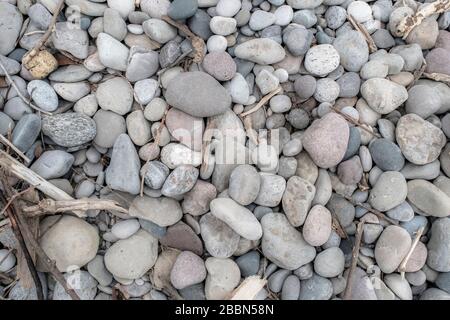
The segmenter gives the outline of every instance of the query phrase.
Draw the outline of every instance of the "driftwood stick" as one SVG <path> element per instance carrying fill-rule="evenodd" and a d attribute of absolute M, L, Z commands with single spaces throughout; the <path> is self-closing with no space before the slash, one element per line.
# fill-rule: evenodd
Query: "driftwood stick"
<path fill-rule="evenodd" d="M 10 224 L 10 220 L 11 219 L 7 218 L 0 221 L 0 228 L 4 227 L 5 226 Z"/>
<path fill-rule="evenodd" d="M 0 67 L 3 71 L 4 72 L 6 77 L 9 81 L 11 86 L 15 89 L 18 96 L 28 105 L 33 109 L 47 115 L 51 115 L 51 113 L 44 111 L 32 103 L 31 102 L 30 100 L 24 97 L 20 90 L 15 83 L 4 66 L 1 60 L 0 61 Z"/>
<path fill-rule="evenodd" d="M 257 295 L 263 288 L 267 282 L 267 279 L 262 279 L 258 276 L 250 276 L 245 279 L 233 292 L 228 300 L 254 300 Z"/>
<path fill-rule="evenodd" d="M 2 201 L 5 206 L 6 211 L 10 220 L 12 230 L 17 240 L 21 250 L 23 254 L 29 271 L 36 289 L 36 293 L 38 300 L 44 300 L 44 296 L 43 291 L 42 284 L 39 278 L 33 259 L 27 246 L 25 241 L 26 235 L 24 236 L 26 226 L 23 225 L 19 219 L 14 201 L 15 197 L 7 181 L 6 177 L 2 174 L 1 179 L 5 195 L 13 200 L 9 205 L 5 196 L 1 193 L 0 197 Z"/>
<path fill-rule="evenodd" d="M 352 257 L 351 264 L 348 275 L 347 280 L 347 282 L 343 297 L 344 300 L 349 300 L 351 296 L 352 284 L 354 277 L 354 272 L 356 268 L 358 260 L 360 247 L 361 245 L 361 241 L 363 232 L 363 228 L 365 223 L 364 221 L 360 221 L 357 226 L 357 230 L 355 239 L 355 243 L 352 252 Z"/>
<path fill-rule="evenodd" d="M 6 146 L 10 147 L 13 151 L 23 159 L 27 164 L 31 162 L 31 160 L 22 152 L 14 145 L 12 144 L 10 140 L 9 140 L 1 134 L 0 135 L 0 142 Z"/>
<path fill-rule="evenodd" d="M 411 246 L 411 247 L 406 256 L 401 263 L 399 267 L 399 270 L 401 274 L 401 275 L 403 279 L 406 271 L 406 266 L 414 251 L 424 231 L 424 225 L 417 230 L 415 234 L 416 234 L 415 238 Z"/>
<path fill-rule="evenodd" d="M 424 19 L 433 15 L 437 13 L 443 13 L 450 10 L 450 0 L 438 0 L 433 2 L 424 4 L 421 8 L 417 10 L 414 15 L 405 17 L 399 24 L 397 28 L 397 32 L 403 35 L 403 39 L 406 39 L 409 34 L 414 28 L 422 23 Z"/>
<path fill-rule="evenodd" d="M 355 20 L 351 14 L 347 14 L 347 18 L 354 28 L 362 34 L 365 39 L 367 43 L 369 48 L 369 52 L 372 53 L 378 50 L 378 49 L 374 41 L 364 25 Z"/>
<path fill-rule="evenodd" d="M 258 110 L 268 102 L 271 98 L 283 90 L 282 89 L 280 85 L 279 87 L 265 96 L 251 109 L 239 115 L 241 118 L 245 117 L 257 111 Z"/>
<path fill-rule="evenodd" d="M 70 211 L 103 210 L 113 210 L 118 211 L 122 213 L 128 213 L 128 210 L 120 206 L 119 204 L 112 200 L 104 199 L 86 199 L 66 200 L 56 201 L 52 199 L 44 199 L 37 204 L 33 206 L 23 207 L 22 210 L 25 213 L 30 217 L 33 217 L 41 215 L 45 213 L 56 214 Z"/>
<path fill-rule="evenodd" d="M 57 20 L 59 14 L 63 8 L 64 4 L 64 0 L 60 0 L 54 12 L 49 26 L 46 32 L 45 33 L 30 51 L 24 56 L 22 61 L 25 66 L 31 59 L 37 55 L 37 54 L 45 44 L 47 40 L 48 40 L 52 33 Z"/>
<path fill-rule="evenodd" d="M 45 194 L 49 197 L 56 200 L 74 200 L 71 196 L 47 181 L 3 151 L 0 150 L 0 167 L 12 174 L 18 178 L 25 181 L 32 186 L 39 190 Z M 81 211 L 73 211 L 77 216 L 81 217 L 85 217 L 85 213 Z"/>
<path fill-rule="evenodd" d="M 446 85 L 450 85 L 450 76 L 446 74 L 438 73 L 423 73 L 422 76 L 432 80 L 445 83 Z"/>

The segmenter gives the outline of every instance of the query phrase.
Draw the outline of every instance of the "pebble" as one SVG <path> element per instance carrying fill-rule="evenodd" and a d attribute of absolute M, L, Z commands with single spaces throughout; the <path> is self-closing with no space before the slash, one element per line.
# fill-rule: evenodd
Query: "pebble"
<path fill-rule="evenodd" d="M 257 197 L 254 202 L 255 204 L 263 206 L 274 207 L 278 205 L 282 201 L 283 194 L 286 188 L 286 180 L 282 177 L 278 175 L 267 173 L 260 173 L 261 182 L 260 187 L 259 193 Z"/>
<path fill-rule="evenodd" d="M 403 203 L 406 199 L 408 191 L 406 180 L 402 174 L 398 172 L 394 171 L 387 171 L 382 173 L 375 184 L 370 192 L 369 201 L 370 205 L 375 209 L 384 212 L 392 209 L 398 206 Z"/>
<path fill-rule="evenodd" d="M 162 187 L 161 192 L 164 196 L 170 197 L 177 198 L 181 196 L 192 189 L 198 179 L 199 171 L 198 169 L 190 165 L 181 165 L 174 169 L 169 175 L 166 179 Z"/>
<path fill-rule="evenodd" d="M 84 271 L 76 271 L 73 273 L 68 273 L 64 274 L 64 279 L 65 277 L 67 283 L 71 285 L 74 289 L 75 293 L 79 296 L 80 300 L 93 300 L 96 294 L 97 290 L 97 282 L 88 272 Z M 53 300 L 73 300 L 70 296 L 59 282 L 56 282 L 53 293 Z"/>
<path fill-rule="evenodd" d="M 311 31 L 300 25 L 292 25 L 285 29 L 283 36 L 283 41 L 291 54 L 294 56 L 302 56 L 306 54 L 308 50 L 311 45 L 313 39 L 313 35 Z"/>
<path fill-rule="evenodd" d="M 67 22 L 57 22 L 55 25 L 55 30 L 50 37 L 53 44 L 56 49 L 66 51 L 71 54 L 76 58 L 81 59 L 87 58 L 88 54 L 89 37 L 87 32 L 81 29 L 73 28 L 71 23 Z"/>
<path fill-rule="evenodd" d="M 116 277 L 127 279 L 137 279 L 141 277 L 155 264 L 158 254 L 158 240 L 144 230 L 140 230 L 128 238 L 116 241 L 106 252 L 104 258 L 106 268 Z"/>
<path fill-rule="evenodd" d="M 235 32 L 236 31 L 237 21 L 233 18 L 217 16 L 214 16 L 210 21 L 210 29 L 214 34 L 218 35 L 227 36 Z"/>
<path fill-rule="evenodd" d="M 211 76 L 202 72 L 197 71 L 193 72 L 186 72 L 180 74 L 170 81 L 165 96 L 167 103 L 172 106 L 195 117 L 210 117 L 224 113 L 230 107 L 231 101 L 231 97 L 223 87 Z"/>
<path fill-rule="evenodd" d="M 224 222 L 216 217 L 210 213 L 207 213 L 200 218 L 201 235 L 205 245 L 206 250 L 214 257 L 221 258 L 227 258 L 233 255 L 238 247 L 239 240 L 240 236 Z"/>
<path fill-rule="evenodd" d="M 43 250 L 48 255 L 50 259 L 54 260 L 59 271 L 65 272 L 83 267 L 85 265 L 94 258 L 97 252 L 99 244 L 99 237 L 97 229 L 82 219 L 63 214 L 60 219 L 47 230 L 41 237 L 39 243 Z"/>
<path fill-rule="evenodd" d="M 112 111 L 120 115 L 124 115 L 130 111 L 132 106 L 133 100 L 133 91 L 129 84 L 128 84 L 126 80 L 120 77 L 115 77 L 100 84 L 97 89 L 96 93 L 96 97 L 99 105 L 103 110 Z"/>
<path fill-rule="evenodd" d="M 5 249 L 1 249 L 0 252 L 0 262 L 1 260 L 0 267 L 0 271 L 3 272 L 7 272 L 11 269 L 16 265 L 16 257 L 13 252 L 8 251 L 10 250 Z"/>
<path fill-rule="evenodd" d="M 387 273 L 391 273 L 395 271 L 403 260 L 408 252 L 411 245 L 411 237 L 405 229 L 392 225 L 385 228 L 378 240 L 375 247 L 375 259 L 382 272 Z"/>
<path fill-rule="evenodd" d="M 107 185 L 114 190 L 128 192 L 132 194 L 138 194 L 140 190 L 140 179 L 139 175 L 140 167 L 140 160 L 135 148 L 129 136 L 125 134 L 121 134 L 117 138 L 114 144 L 110 163 L 106 171 L 106 176 L 105 176 Z"/>
<path fill-rule="evenodd" d="M 261 219 L 261 223 L 263 231 L 263 235 L 261 245 L 263 253 L 268 259 L 278 265 L 279 267 L 290 270 L 294 270 L 314 260 L 316 253 L 315 249 L 304 240 L 302 234 L 294 228 L 283 214 L 277 213 L 268 213 Z"/>
<path fill-rule="evenodd" d="M 296 176 L 292 176 L 287 182 L 285 191 L 283 195 L 282 202 L 282 206 L 285 213 L 290 223 L 295 227 L 302 226 L 306 218 L 316 191 L 314 185 L 308 181 Z"/>
<path fill-rule="evenodd" d="M 90 261 L 87 265 L 87 269 L 90 275 L 96 279 L 94 280 L 97 280 L 99 284 L 103 286 L 107 286 L 111 284 L 113 278 L 111 274 L 106 268 L 104 262 L 104 257 L 100 255 L 96 255 L 95 258 Z"/>
<path fill-rule="evenodd" d="M 257 240 L 261 238 L 262 234 L 262 229 L 260 224 L 251 211 L 240 205 L 231 199 L 223 198 L 218 198 L 211 201 L 210 206 L 211 213 L 216 217 L 224 222 L 237 233 L 243 237 L 250 240 Z"/>
<path fill-rule="evenodd" d="M 406 101 L 408 97 L 408 93 L 404 87 L 386 79 L 378 78 L 371 78 L 363 83 L 361 89 L 361 93 L 363 97 L 368 103 L 371 108 L 375 111 L 381 114 L 387 114 L 395 110 L 402 104 Z"/>
<path fill-rule="evenodd" d="M 332 217 L 330 211 L 326 208 L 321 205 L 316 205 L 312 207 L 307 216 L 305 222 L 303 226 L 302 233 L 305 240 L 308 243 L 312 246 L 320 246 L 326 243 L 330 237 L 332 230 Z"/>
<path fill-rule="evenodd" d="M 447 217 L 449 214 L 450 198 L 447 194 L 437 187 L 431 183 L 425 180 L 419 179 L 414 180 L 410 180 L 408 183 L 408 194 L 407 196 L 410 203 L 419 209 L 426 214 L 436 217 Z"/>
<path fill-rule="evenodd" d="M 411 162 L 418 165 L 424 165 L 432 162 L 437 159 L 446 143 L 446 139 L 444 133 L 438 128 L 415 114 L 407 114 L 399 119 L 396 130 L 396 138 L 399 146 L 406 159 Z"/>
<path fill-rule="evenodd" d="M 201 241 L 194 230 L 190 226 L 180 221 L 177 223 L 167 228 L 167 232 L 160 239 L 160 243 L 166 247 L 170 247 L 181 250 L 186 250 L 191 251 L 199 255 L 203 255 L 203 246 Z"/>
<path fill-rule="evenodd" d="M 63 176 L 68 173 L 74 161 L 74 156 L 71 154 L 61 150 L 49 150 L 51 151 L 46 151 L 31 165 L 30 169 L 40 176 L 45 179 L 49 179 L 58 178 Z"/>
<path fill-rule="evenodd" d="M 186 19 L 194 15 L 196 12 L 198 8 L 198 4 L 197 0 L 176 0 L 172 1 L 168 9 L 168 16 L 175 20 L 179 20 Z"/>
<path fill-rule="evenodd" d="M 126 133 L 126 123 L 124 118 L 114 112 L 101 109 L 97 111 L 93 117 L 96 125 L 96 135 L 94 139 L 94 143 L 99 146 L 103 148 L 111 148 L 114 144 L 117 138 L 122 134 Z"/>
<path fill-rule="evenodd" d="M 43 117 L 42 122 L 42 132 L 60 146 L 71 147 L 82 145 L 91 141 L 95 138 L 96 132 L 96 122 L 86 115 L 78 113 L 65 113 L 52 116 Z"/>
<path fill-rule="evenodd" d="M 140 227 L 139 221 L 136 219 L 128 219 L 130 220 L 125 220 L 118 222 L 114 224 L 111 230 L 112 234 L 119 239 L 126 239 L 128 238 L 138 231 Z"/>
<path fill-rule="evenodd" d="M 205 284 L 205 296 L 207 300 L 220 300 L 224 299 L 231 294 L 232 291 L 236 288 L 240 281 L 241 277 L 240 271 L 238 265 L 232 260 L 212 257 L 208 257 L 205 262 L 205 265 L 208 273 Z"/>
<path fill-rule="evenodd" d="M 336 38 L 333 43 L 333 46 L 337 51 L 339 53 L 341 65 L 348 71 L 359 72 L 362 66 L 368 61 L 369 53 L 368 47 L 363 36 L 359 32 L 355 31 L 351 31 L 347 32 L 344 32 L 337 37 Z"/>
<path fill-rule="evenodd" d="M 344 270 L 345 259 L 344 254 L 340 248 L 336 247 L 331 247 L 317 254 L 317 255 L 314 261 L 314 271 L 320 276 L 327 278 L 331 278 L 336 277 L 341 274 Z"/>
<path fill-rule="evenodd" d="M 0 5 L 0 20 L 2 21 L 2 25 L 0 27 L 0 32 L 2 35 L 2 40 L 0 43 L 0 54 L 6 56 L 14 50 L 18 38 L 20 33 L 23 21 L 23 17 L 17 7 L 7 2 L 2 2 Z"/>
<path fill-rule="evenodd" d="M 56 110 L 58 106 L 58 98 L 54 90 L 49 84 L 44 81 L 40 80 L 34 80 L 30 81 L 27 87 L 27 90 L 31 97 L 38 107 L 47 112 L 52 112 Z"/>
<path fill-rule="evenodd" d="M 268 38 L 259 38 L 250 40 L 236 46 L 234 53 L 236 57 L 242 59 L 247 60 L 263 65 L 268 65 L 276 63 L 282 61 L 285 57 L 286 53 L 282 46 L 273 40 Z"/>
<path fill-rule="evenodd" d="M 17 147 L 20 151 L 25 152 L 29 150 L 38 137 L 41 130 L 41 120 L 39 116 L 35 114 L 27 114 L 22 116 L 15 126 L 12 132 L 12 140 L 13 145 Z M 7 132 L 4 133 L 7 134 Z"/>
<path fill-rule="evenodd" d="M 315 274 L 310 278 L 301 282 L 301 287 L 299 300 L 327 300 L 331 298 L 333 291 L 333 287 L 331 281 L 325 278 Z"/>
<path fill-rule="evenodd" d="M 389 274 L 384 277 L 384 282 L 396 295 L 398 297 L 402 300 L 412 300 L 412 293 L 411 288 L 406 279 L 402 278 L 400 274 Z"/>
<path fill-rule="evenodd" d="M 146 220 L 150 221 L 162 227 L 164 227 L 172 225 L 179 221 L 182 217 L 182 213 L 181 208 L 179 204 L 176 200 L 169 198 L 164 197 L 154 198 L 146 196 L 141 197 L 137 196 L 132 202 L 129 209 L 129 215 L 133 217 L 137 217 Z"/>
<path fill-rule="evenodd" d="M 340 58 L 339 54 L 335 48 L 331 45 L 327 44 L 322 44 L 313 47 L 306 52 L 304 63 L 306 70 L 315 75 L 322 77 L 327 75 L 338 67 L 340 63 Z"/>
<path fill-rule="evenodd" d="M 302 142 L 304 148 L 312 158 L 315 164 L 322 168 L 329 168 L 338 164 L 343 158 L 347 148 L 349 137 L 349 128 L 347 123 L 343 117 L 334 113 L 329 113 L 320 119 L 313 122 L 303 135 Z"/>
<path fill-rule="evenodd" d="M 404 167 L 405 161 L 404 157 L 400 149 L 397 145 L 390 141 L 386 139 L 376 139 L 369 144 L 369 148 L 370 154 L 374 163 L 382 170 L 387 171 L 400 171 Z"/>
<path fill-rule="evenodd" d="M 206 72 L 212 76 L 219 81 L 226 81 L 231 80 L 234 76 L 236 72 L 236 64 L 232 58 L 227 52 L 223 51 L 214 51 L 207 54 L 204 59 L 202 65 Z"/>
<path fill-rule="evenodd" d="M 177 289 L 184 289 L 190 286 L 203 282 L 206 278 L 207 274 L 204 261 L 200 257 L 193 253 L 189 251 L 183 251 L 178 255 L 170 273 L 170 280 L 173 286 Z"/>
<path fill-rule="evenodd" d="M 241 274 L 241 276 L 245 278 L 247 277 L 256 275 L 259 269 L 260 261 L 260 254 L 256 251 L 251 251 L 236 259 L 235 261 L 239 267 Z"/>

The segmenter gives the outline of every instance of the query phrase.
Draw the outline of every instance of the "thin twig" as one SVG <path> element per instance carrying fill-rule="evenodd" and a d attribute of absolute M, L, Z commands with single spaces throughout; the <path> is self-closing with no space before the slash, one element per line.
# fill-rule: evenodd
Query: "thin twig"
<path fill-rule="evenodd" d="M 31 162 L 31 160 L 22 152 L 9 140 L 1 134 L 0 135 L 0 142 L 5 145 L 9 147 L 27 163 L 27 164 Z"/>
<path fill-rule="evenodd" d="M 391 224 L 396 225 L 400 224 L 398 222 L 386 216 L 386 215 L 379 211 L 375 209 L 374 209 L 367 205 L 363 203 L 353 201 L 353 199 L 349 197 L 345 197 L 345 199 L 352 203 L 355 206 L 359 206 L 363 208 L 376 215 L 377 217 L 382 219 L 390 223 Z"/>
<path fill-rule="evenodd" d="M 267 282 L 267 279 L 262 279 L 258 276 L 250 276 L 245 279 L 232 293 L 229 300 L 254 300 L 258 293 L 263 289 Z"/>
<path fill-rule="evenodd" d="M 247 111 L 240 114 L 239 116 L 242 118 L 243 118 L 255 112 L 261 108 L 263 106 L 274 96 L 280 92 L 281 92 L 282 88 L 280 85 L 279 87 L 262 98 L 254 107 Z"/>
<path fill-rule="evenodd" d="M 116 202 L 112 200 L 106 199 L 92 199 L 83 199 L 67 200 L 57 201 L 50 199 L 45 199 L 41 201 L 36 205 L 33 206 L 23 207 L 22 210 L 25 213 L 30 217 L 38 216 L 46 213 L 51 214 L 56 214 L 70 211 L 74 211 L 101 210 L 113 210 L 118 211 L 122 213 L 128 213 L 128 210 L 122 207 Z"/>
<path fill-rule="evenodd" d="M 4 206 L 4 207 L 0 213 L 0 215 L 4 214 L 15 199 L 16 199 L 22 195 L 28 192 L 33 188 L 31 187 L 20 192 L 13 194 L 8 201 Z"/>
<path fill-rule="evenodd" d="M 33 109 L 37 111 L 41 112 L 44 114 L 51 115 L 51 113 L 44 111 L 32 103 L 30 102 L 32 101 L 24 97 L 20 90 L 15 83 L 11 77 L 3 64 L 1 60 L 0 61 L 0 68 L 2 69 L 10 83 L 12 87 L 16 90 L 17 95 L 28 105 Z"/>
<path fill-rule="evenodd" d="M 361 245 L 361 241 L 365 222 L 364 221 L 360 221 L 357 226 L 356 236 L 355 239 L 355 243 L 352 252 L 352 257 L 351 264 L 347 278 L 347 282 L 343 297 L 344 300 L 349 300 L 351 296 L 352 286 L 353 285 L 354 273 L 355 272 L 358 260 L 360 247 Z"/>
<path fill-rule="evenodd" d="M 4 227 L 5 226 L 10 224 L 10 220 L 11 219 L 7 218 L 0 221 L 0 228 Z"/>
<path fill-rule="evenodd" d="M 60 0 L 54 12 L 49 26 L 46 32 L 45 33 L 30 51 L 24 56 L 22 61 L 24 65 L 27 65 L 29 61 L 30 62 L 32 58 L 36 56 L 37 54 L 45 44 L 47 40 L 48 40 L 52 33 L 57 20 L 59 14 L 63 8 L 64 4 L 64 0 Z"/>
<path fill-rule="evenodd" d="M 362 34 L 365 39 L 367 43 L 369 48 L 369 52 L 372 53 L 378 50 L 378 49 L 374 41 L 364 25 L 355 20 L 351 14 L 347 14 L 347 18 L 354 28 Z"/>
<path fill-rule="evenodd" d="M 329 108 L 343 117 L 349 122 L 359 127 L 370 134 L 379 138 L 381 137 L 379 134 L 374 131 L 369 130 L 367 127 L 368 125 L 364 123 L 362 123 L 350 116 L 344 113 L 340 110 L 337 108 L 333 106 L 332 106 Z M 373 127 L 372 130 L 374 130 Z"/>
<path fill-rule="evenodd" d="M 416 231 L 416 235 L 411 247 L 406 256 L 401 263 L 399 267 L 399 271 L 401 274 L 403 280 L 404 278 L 407 264 L 413 253 L 424 231 L 424 226 L 422 226 Z"/>

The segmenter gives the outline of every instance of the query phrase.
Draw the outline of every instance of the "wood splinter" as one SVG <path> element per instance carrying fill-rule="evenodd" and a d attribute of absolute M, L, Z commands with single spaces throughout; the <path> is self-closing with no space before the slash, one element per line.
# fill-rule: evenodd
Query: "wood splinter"
<path fill-rule="evenodd" d="M 411 257 L 421 238 L 424 231 L 424 225 L 417 230 L 415 234 L 416 234 L 415 238 L 406 256 L 401 263 L 398 270 L 401 274 L 402 279 L 404 279 L 407 264 Z"/>
<path fill-rule="evenodd" d="M 361 244 L 362 236 L 364 228 L 365 221 L 360 221 L 357 226 L 356 236 L 355 239 L 355 243 L 352 252 L 352 257 L 351 264 L 347 278 L 347 284 L 344 292 L 343 299 L 345 300 L 349 300 L 351 299 L 351 295 L 352 287 L 354 280 L 354 273 L 356 269 L 358 261 Z"/>

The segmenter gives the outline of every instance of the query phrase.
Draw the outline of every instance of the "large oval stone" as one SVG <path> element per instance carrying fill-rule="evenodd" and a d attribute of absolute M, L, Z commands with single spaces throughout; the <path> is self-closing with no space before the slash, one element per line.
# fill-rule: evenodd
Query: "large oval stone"
<path fill-rule="evenodd" d="M 450 197 L 440 189 L 433 184 L 425 180 L 418 179 L 409 181 L 407 185 L 408 190 L 407 197 L 410 202 L 416 207 L 425 213 L 431 216 L 438 217 L 445 217 L 450 215 Z"/>

